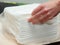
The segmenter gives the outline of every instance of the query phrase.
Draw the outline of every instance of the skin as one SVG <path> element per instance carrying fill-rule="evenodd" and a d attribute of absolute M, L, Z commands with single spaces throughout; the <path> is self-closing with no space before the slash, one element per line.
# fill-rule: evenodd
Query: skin
<path fill-rule="evenodd" d="M 31 22 L 33 24 L 41 23 L 42 24 L 48 21 L 49 20 L 53 19 L 56 15 L 57 17 L 57 15 L 60 11 L 60 0 L 54 0 L 47 2 L 40 5 L 35 9 L 33 10 L 32 15 L 28 20 L 28 22 Z"/>

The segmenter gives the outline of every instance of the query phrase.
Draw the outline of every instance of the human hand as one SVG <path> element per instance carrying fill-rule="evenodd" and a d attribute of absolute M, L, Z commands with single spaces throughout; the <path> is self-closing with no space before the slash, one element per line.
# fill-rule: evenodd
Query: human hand
<path fill-rule="evenodd" d="M 47 22 L 47 21 L 52 19 L 53 17 L 57 16 L 58 12 L 59 14 L 60 8 L 59 10 L 60 6 L 58 2 L 58 1 L 53 0 L 55 1 L 50 1 L 42 4 L 37 7 L 32 13 L 32 17 L 29 18 L 28 21 L 33 23 L 34 24 L 39 23 L 43 23 Z"/>

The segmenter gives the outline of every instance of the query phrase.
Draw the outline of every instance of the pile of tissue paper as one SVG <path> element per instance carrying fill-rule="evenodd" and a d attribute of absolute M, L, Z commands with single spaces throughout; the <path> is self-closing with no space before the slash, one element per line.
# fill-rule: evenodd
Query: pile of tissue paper
<path fill-rule="evenodd" d="M 57 39 L 57 33 L 58 35 L 57 31 L 58 25 L 57 26 L 58 22 L 57 24 L 58 20 L 58 17 L 57 19 L 58 16 L 51 20 L 44 24 L 36 24 L 34 25 L 28 22 L 27 20 L 31 15 L 32 11 L 39 5 L 41 4 L 29 4 L 27 5 L 19 6 L 9 7 L 5 8 L 4 12 L 5 20 L 6 18 L 6 23 L 4 23 L 4 27 L 9 33 L 13 34 L 18 42 L 23 44 L 32 43 L 46 42 Z"/>

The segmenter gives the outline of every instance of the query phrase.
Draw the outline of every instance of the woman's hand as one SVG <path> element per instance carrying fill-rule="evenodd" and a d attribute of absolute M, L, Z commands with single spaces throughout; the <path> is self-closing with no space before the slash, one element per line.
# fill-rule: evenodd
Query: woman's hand
<path fill-rule="evenodd" d="M 57 16 L 58 12 L 59 14 L 60 9 L 60 5 L 57 0 L 56 1 L 54 0 L 55 1 L 50 1 L 42 4 L 37 7 L 32 13 L 32 17 L 28 19 L 28 21 L 33 23 L 34 24 L 39 23 L 43 23 L 47 22 L 47 21 L 52 19 L 53 17 Z"/>

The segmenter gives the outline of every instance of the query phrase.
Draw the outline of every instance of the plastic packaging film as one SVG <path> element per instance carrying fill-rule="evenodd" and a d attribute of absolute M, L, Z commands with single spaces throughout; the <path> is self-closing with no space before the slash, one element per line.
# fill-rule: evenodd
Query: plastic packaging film
<path fill-rule="evenodd" d="M 29 5 L 17 6 L 13 7 L 9 7 L 5 8 L 4 13 L 4 15 L 6 19 L 7 24 L 6 22 L 5 25 L 8 25 L 4 27 L 9 30 L 7 30 L 7 31 L 12 33 L 16 38 L 16 40 L 20 43 L 25 44 L 30 43 L 34 42 L 32 43 L 39 43 L 40 42 L 41 43 L 51 41 L 57 39 L 58 33 L 57 34 L 59 20 L 59 16 L 57 16 L 53 19 L 44 24 L 36 24 L 34 25 L 28 22 L 27 19 L 29 16 L 30 18 L 32 11 L 40 4 L 27 4 Z"/>

